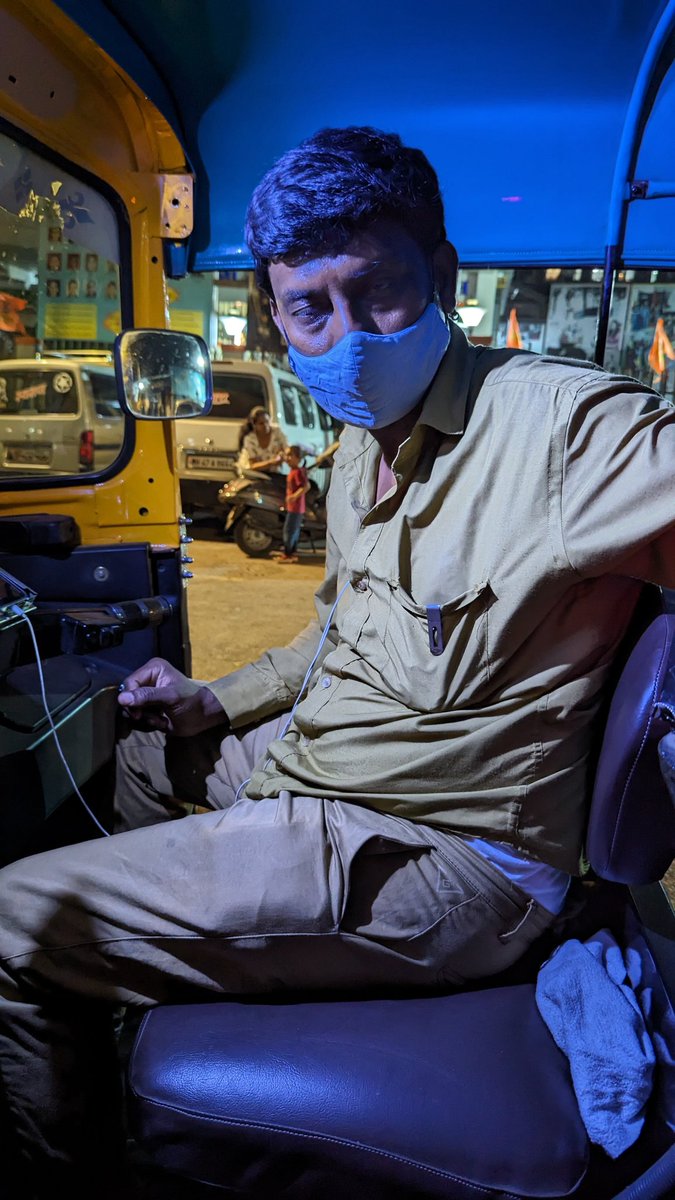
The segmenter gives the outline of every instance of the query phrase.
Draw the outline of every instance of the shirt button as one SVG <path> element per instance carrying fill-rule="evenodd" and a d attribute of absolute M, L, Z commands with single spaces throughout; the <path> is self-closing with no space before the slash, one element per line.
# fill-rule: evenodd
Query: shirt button
<path fill-rule="evenodd" d="M 330 676 L 325 675 L 321 677 L 320 683 L 321 687 L 326 688 L 330 687 L 332 681 Z"/>

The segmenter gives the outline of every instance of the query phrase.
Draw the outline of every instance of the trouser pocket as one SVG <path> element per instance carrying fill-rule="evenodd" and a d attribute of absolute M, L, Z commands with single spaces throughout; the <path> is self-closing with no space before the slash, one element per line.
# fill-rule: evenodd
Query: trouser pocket
<path fill-rule="evenodd" d="M 450 913 L 473 901 L 476 894 L 475 886 L 455 872 L 451 878 L 442 859 L 432 845 L 410 845 L 382 836 L 370 838 L 358 851 L 350 864 L 345 904 L 340 927 L 342 931 L 385 942 L 410 942 L 427 934 L 447 918 Z"/>
<path fill-rule="evenodd" d="M 444 845 L 437 847 L 433 830 L 428 832 L 428 845 L 421 827 L 416 827 L 416 843 L 408 844 L 386 837 L 374 837 L 364 843 L 351 860 L 340 930 L 378 945 L 416 969 L 420 982 L 460 985 L 468 981 L 495 974 L 511 966 L 554 918 L 456 836 L 437 835 Z"/>

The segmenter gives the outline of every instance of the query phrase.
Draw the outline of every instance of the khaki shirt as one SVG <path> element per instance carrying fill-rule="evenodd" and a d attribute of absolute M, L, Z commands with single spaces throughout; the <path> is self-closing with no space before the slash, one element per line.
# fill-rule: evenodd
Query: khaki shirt
<path fill-rule="evenodd" d="M 290 706 L 318 644 L 321 628 L 345 582 L 320 663 L 285 738 L 275 742 L 246 789 L 251 797 L 276 795 L 283 787 L 302 794 L 344 798 L 416 821 L 506 842 L 562 870 L 577 872 L 584 830 L 594 725 L 611 662 L 633 612 L 643 579 L 675 587 L 675 410 L 637 382 L 560 359 L 477 350 L 456 329 L 411 436 L 402 444 L 394 463 L 395 487 L 375 504 L 380 448 L 367 431 L 347 427 L 335 460 L 329 498 L 330 531 L 326 575 L 316 598 L 318 618 L 287 648 L 272 650 L 255 663 L 211 685 L 235 727 Z"/>

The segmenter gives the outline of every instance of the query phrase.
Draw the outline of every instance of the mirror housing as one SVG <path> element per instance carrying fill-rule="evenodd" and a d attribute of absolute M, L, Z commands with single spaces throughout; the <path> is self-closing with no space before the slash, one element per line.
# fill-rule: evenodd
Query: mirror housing
<path fill-rule="evenodd" d="M 157 329 L 130 329 L 122 332 L 115 340 L 115 366 L 120 403 L 123 410 L 137 419 L 150 420 L 180 419 L 206 415 L 211 407 L 213 391 L 208 347 L 201 337 L 177 331 Z"/>

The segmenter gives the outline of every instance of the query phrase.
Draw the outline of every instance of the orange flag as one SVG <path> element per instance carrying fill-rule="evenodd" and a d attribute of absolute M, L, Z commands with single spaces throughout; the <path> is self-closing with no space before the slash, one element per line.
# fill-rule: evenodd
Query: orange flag
<path fill-rule="evenodd" d="M 514 306 L 510 311 L 507 328 L 506 339 L 506 347 L 523 349 L 523 345 L 517 315 L 517 311 Z"/>
<path fill-rule="evenodd" d="M 0 291 L 0 330 L 8 332 L 14 332 L 22 335 L 26 335 L 26 330 L 18 314 L 27 307 L 27 301 L 6 293 Z"/>
<path fill-rule="evenodd" d="M 666 356 L 672 360 L 675 359 L 675 352 L 666 332 L 663 318 L 659 318 L 656 323 L 654 338 L 649 354 L 648 359 L 650 365 L 655 374 L 662 375 L 666 368 Z"/>

